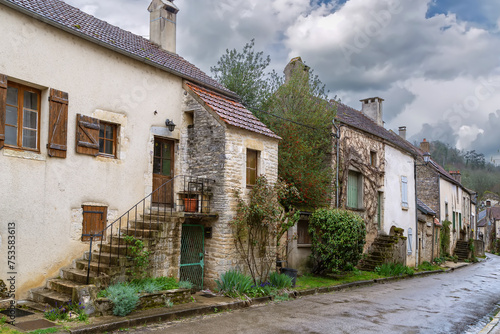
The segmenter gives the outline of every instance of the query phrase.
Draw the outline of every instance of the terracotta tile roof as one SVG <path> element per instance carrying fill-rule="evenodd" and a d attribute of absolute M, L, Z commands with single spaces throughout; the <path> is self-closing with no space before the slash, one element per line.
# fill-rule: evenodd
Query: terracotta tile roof
<path fill-rule="evenodd" d="M 419 210 L 425 214 L 434 215 L 434 217 L 437 213 L 429 207 L 423 202 L 419 199 L 417 199 L 417 207 Z"/>
<path fill-rule="evenodd" d="M 230 94 L 235 95 L 192 64 L 176 54 L 168 52 L 144 38 L 110 24 L 58 0 L 0 0 L 0 3 L 22 12 L 54 26 L 98 44 L 157 67 L 186 79 L 203 84 Z"/>
<path fill-rule="evenodd" d="M 342 103 L 332 101 L 331 103 L 337 106 L 337 112 L 336 119 L 342 123 L 374 135 L 387 141 L 393 145 L 413 155 L 418 155 L 413 145 L 393 132 L 388 130 L 374 122 L 373 120 L 357 110 Z"/>
<path fill-rule="evenodd" d="M 274 138 L 282 139 L 269 129 L 257 118 L 239 102 L 226 96 L 192 83 L 186 81 L 186 86 L 194 93 L 225 122 L 230 125 L 254 132 Z"/>

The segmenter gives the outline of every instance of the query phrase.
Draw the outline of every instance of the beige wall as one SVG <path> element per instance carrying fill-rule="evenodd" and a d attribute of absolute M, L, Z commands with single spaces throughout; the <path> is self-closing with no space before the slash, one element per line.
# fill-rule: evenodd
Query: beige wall
<path fill-rule="evenodd" d="M 17 231 L 16 254 L 18 298 L 26 297 L 27 289 L 42 285 L 45 278 L 58 275 L 59 269 L 81 255 L 89 246 L 79 241 L 81 228 L 81 205 L 85 203 L 97 203 L 108 206 L 109 219 L 120 214 L 151 191 L 152 153 L 154 134 L 169 137 L 179 137 L 179 129 L 172 134 L 165 129 L 164 122 L 167 117 L 181 125 L 182 80 L 157 69 L 103 48 L 25 16 L 4 6 L 0 6 L 0 73 L 8 75 L 8 79 L 41 89 L 42 93 L 41 101 L 40 152 L 36 154 L 4 148 L 0 152 L 0 188 L 3 194 L 0 206 L 0 237 L 0 254 L 6 254 L 7 221 L 15 223 Z M 119 159 L 97 158 L 75 153 L 75 126 L 77 113 L 109 120 L 120 124 Z M 49 87 L 69 92 L 68 141 L 67 159 L 48 158 L 46 147 L 48 136 L 48 105 L 47 100 Z M 6 258 L 0 260 L 0 272 L 6 273 Z"/>
<path fill-rule="evenodd" d="M 465 210 L 464 200 L 463 198 L 465 193 L 462 188 L 450 182 L 443 178 L 440 178 L 440 221 L 448 220 L 451 222 L 453 222 L 452 212 L 461 213 L 462 217 L 462 220 L 469 215 L 469 211 L 464 212 Z M 452 253 L 455 248 L 456 243 L 459 239 L 460 235 L 458 218 L 455 222 L 455 231 L 453 228 L 453 224 L 450 227 L 450 248 L 449 252 Z M 448 217 L 446 217 L 445 208 L 447 202 L 448 204 Z M 464 225 L 462 222 L 462 228 Z"/>

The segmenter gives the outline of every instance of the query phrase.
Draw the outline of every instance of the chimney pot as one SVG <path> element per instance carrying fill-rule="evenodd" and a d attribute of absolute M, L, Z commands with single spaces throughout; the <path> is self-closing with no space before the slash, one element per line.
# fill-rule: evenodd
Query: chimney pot
<path fill-rule="evenodd" d="M 426 141 L 425 137 L 422 142 L 420 144 L 420 149 L 425 153 L 430 153 L 430 143 Z"/>
<path fill-rule="evenodd" d="M 384 99 L 377 97 L 372 97 L 374 98 L 369 98 L 361 100 L 359 101 L 362 102 L 362 107 L 361 112 L 371 119 L 378 125 L 383 127 L 383 118 L 382 103 Z"/>
<path fill-rule="evenodd" d="M 406 140 L 406 126 L 400 126 L 399 129 L 399 136 L 405 140 Z"/>
<path fill-rule="evenodd" d="M 162 49 L 176 54 L 176 16 L 179 10 L 173 3 L 173 0 L 153 0 L 147 9 L 150 13 L 150 41 L 159 45 Z"/>

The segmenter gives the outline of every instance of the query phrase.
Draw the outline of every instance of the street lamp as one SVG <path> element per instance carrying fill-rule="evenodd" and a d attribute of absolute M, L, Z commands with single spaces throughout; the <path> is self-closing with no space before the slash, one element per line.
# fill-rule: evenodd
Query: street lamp
<path fill-rule="evenodd" d="M 425 152 L 423 155 L 423 157 L 425 164 L 429 163 L 430 162 L 431 154 L 429 152 Z"/>

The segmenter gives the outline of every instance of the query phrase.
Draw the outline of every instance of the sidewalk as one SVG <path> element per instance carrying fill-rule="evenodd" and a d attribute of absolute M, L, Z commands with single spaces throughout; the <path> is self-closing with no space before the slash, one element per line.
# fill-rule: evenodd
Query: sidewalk
<path fill-rule="evenodd" d="M 177 305 L 170 308 L 157 308 L 132 312 L 131 314 L 125 317 L 110 316 L 96 317 L 89 318 L 90 323 L 85 325 L 75 322 L 69 322 L 64 324 L 65 328 L 61 328 L 60 333 L 71 333 L 75 334 L 108 332 L 113 330 L 129 328 L 164 321 L 172 321 L 184 318 L 219 312 L 227 310 L 234 310 L 261 304 L 272 302 L 272 297 L 261 297 L 250 300 L 236 300 L 228 297 L 212 296 L 199 292 L 194 295 L 195 302 Z M 456 269 L 470 265 L 472 263 L 460 263 L 446 262 L 442 266 L 449 269 L 416 273 L 412 276 L 400 277 L 390 277 L 364 281 L 353 282 L 339 285 L 301 290 L 290 292 L 290 297 L 294 298 L 321 293 L 325 293 L 374 284 L 381 284 L 397 280 L 433 274 L 450 272 Z M 29 317 L 29 321 L 33 321 L 33 319 L 43 319 L 43 313 L 38 313 Z M 24 321 L 20 318 L 17 322 L 17 326 Z M 18 330 L 21 328 L 9 326 Z M 484 332 L 491 334 L 494 332 Z M 495 332 L 495 334 L 500 334 L 500 332 Z"/>

